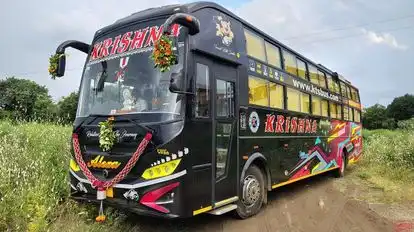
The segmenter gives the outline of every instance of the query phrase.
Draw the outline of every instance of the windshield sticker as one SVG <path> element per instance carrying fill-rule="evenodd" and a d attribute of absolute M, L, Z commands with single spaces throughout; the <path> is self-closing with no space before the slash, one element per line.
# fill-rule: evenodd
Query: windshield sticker
<path fill-rule="evenodd" d="M 216 36 L 222 39 L 220 39 L 220 45 L 219 43 L 215 43 L 214 45 L 217 50 L 227 53 L 229 55 L 235 56 L 237 54 L 232 50 L 231 45 L 233 44 L 234 34 L 231 27 L 231 23 L 229 19 L 227 19 L 223 16 L 214 16 L 213 18 L 216 25 Z"/>
<path fill-rule="evenodd" d="M 120 58 L 120 70 L 116 72 L 115 79 L 117 81 L 121 82 L 123 81 L 126 74 L 128 61 L 129 61 L 129 57 L 124 57 Z"/>
<path fill-rule="evenodd" d="M 115 135 L 118 139 L 119 141 L 125 138 L 131 138 L 135 140 L 137 138 L 138 134 L 136 133 L 128 133 L 127 130 L 123 129 L 122 130 L 118 130 L 114 131 Z M 89 138 L 99 137 L 99 133 L 97 131 L 89 130 L 87 131 L 86 132 L 86 137 Z"/>
<path fill-rule="evenodd" d="M 93 47 L 90 57 L 89 64 L 97 63 L 102 61 L 116 58 L 127 55 L 139 53 L 147 52 L 152 50 L 154 42 L 158 40 L 162 33 L 163 29 L 163 25 L 159 26 L 154 26 L 127 32 L 122 35 L 119 35 L 113 38 L 107 38 L 102 41 L 96 42 Z M 177 24 L 174 24 L 171 29 L 171 33 L 174 37 L 178 37 L 180 33 L 182 27 Z"/>

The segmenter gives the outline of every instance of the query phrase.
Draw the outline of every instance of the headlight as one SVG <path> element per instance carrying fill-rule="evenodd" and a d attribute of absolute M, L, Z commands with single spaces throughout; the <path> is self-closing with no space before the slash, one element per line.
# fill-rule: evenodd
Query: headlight
<path fill-rule="evenodd" d="M 162 164 L 151 167 L 145 170 L 142 175 L 143 178 L 148 180 L 149 179 L 153 179 L 170 175 L 173 173 L 178 166 L 181 160 L 182 159 L 177 159 L 168 162 L 162 163 Z"/>
<path fill-rule="evenodd" d="M 75 172 L 80 170 L 79 166 L 78 165 L 75 161 L 76 160 L 70 159 L 70 166 L 73 171 L 75 171 Z"/>

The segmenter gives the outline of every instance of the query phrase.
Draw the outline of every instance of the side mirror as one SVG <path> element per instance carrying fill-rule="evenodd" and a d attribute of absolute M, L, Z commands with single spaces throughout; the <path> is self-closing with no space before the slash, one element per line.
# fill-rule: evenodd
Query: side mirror
<path fill-rule="evenodd" d="M 175 72 L 171 73 L 170 78 L 170 83 L 169 88 L 170 92 L 175 93 L 181 94 L 194 95 L 194 93 L 190 92 L 183 91 L 179 86 L 181 86 L 181 82 L 183 78 L 183 72 L 181 69 L 179 72 Z"/>
<path fill-rule="evenodd" d="M 61 77 L 64 76 L 65 70 L 66 61 L 66 57 L 65 55 L 61 55 L 59 58 L 57 65 L 57 69 L 56 74 L 57 77 Z"/>
<path fill-rule="evenodd" d="M 170 81 L 169 90 L 174 93 L 176 93 L 181 91 L 183 90 L 179 88 L 181 80 L 182 80 L 183 72 L 180 70 L 179 72 L 175 72 L 171 73 L 170 77 Z"/>

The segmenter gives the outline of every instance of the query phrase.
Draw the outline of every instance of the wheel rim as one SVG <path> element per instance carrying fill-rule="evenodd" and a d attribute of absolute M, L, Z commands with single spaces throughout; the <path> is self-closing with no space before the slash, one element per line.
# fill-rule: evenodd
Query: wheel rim
<path fill-rule="evenodd" d="M 242 200 L 243 204 L 249 207 L 253 205 L 260 199 L 261 193 L 260 183 L 255 176 L 250 175 L 246 177 L 245 176 L 243 187 L 243 198 Z"/>

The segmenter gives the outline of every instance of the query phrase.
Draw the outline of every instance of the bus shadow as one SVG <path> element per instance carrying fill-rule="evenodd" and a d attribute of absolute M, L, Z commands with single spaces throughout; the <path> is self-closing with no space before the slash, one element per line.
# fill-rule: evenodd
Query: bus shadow
<path fill-rule="evenodd" d="M 153 231 L 151 232 L 161 231 L 222 231 L 224 223 L 230 223 L 240 221 L 231 214 L 233 213 L 229 213 L 220 216 L 216 216 L 208 214 L 203 214 L 195 217 L 184 219 L 172 219 L 172 220 L 148 217 L 132 214 L 127 217 L 125 221 L 126 225 L 132 229 L 129 231 Z M 268 193 L 268 202 L 267 207 L 263 209 L 261 213 L 259 213 L 258 217 L 268 214 L 271 208 L 282 207 L 281 202 L 288 200 L 294 199 L 296 194 L 306 194 L 307 191 L 313 188 L 324 185 L 331 181 L 333 178 L 331 173 L 324 173 L 319 175 L 280 187 Z"/>

